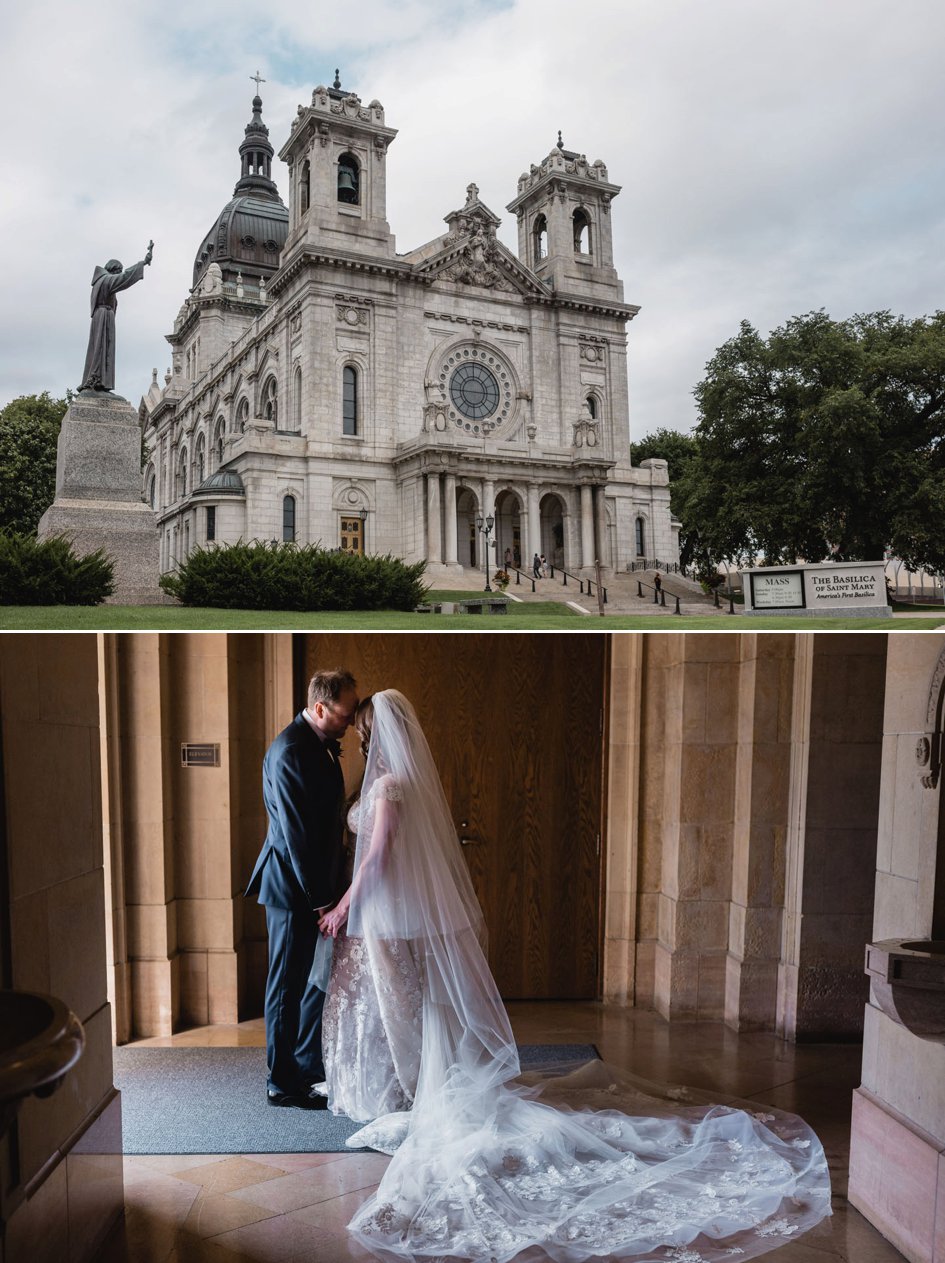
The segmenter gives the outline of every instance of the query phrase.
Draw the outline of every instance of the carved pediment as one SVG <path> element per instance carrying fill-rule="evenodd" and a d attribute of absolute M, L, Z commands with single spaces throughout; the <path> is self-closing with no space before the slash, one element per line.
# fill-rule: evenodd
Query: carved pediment
<path fill-rule="evenodd" d="M 443 240 L 443 248 L 418 269 L 420 275 L 490 290 L 534 296 L 547 293 L 543 287 L 495 237 L 494 228 L 490 231 L 483 222 L 476 222 L 469 233 L 448 234 Z"/>

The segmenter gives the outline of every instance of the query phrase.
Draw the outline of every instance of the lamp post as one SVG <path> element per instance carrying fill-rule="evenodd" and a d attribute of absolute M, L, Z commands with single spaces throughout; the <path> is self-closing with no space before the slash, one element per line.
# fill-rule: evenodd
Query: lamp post
<path fill-rule="evenodd" d="M 488 592 L 492 591 L 489 580 L 489 538 L 494 526 L 494 517 L 490 515 L 484 519 L 482 515 L 476 517 L 476 526 L 478 531 L 485 536 L 486 581 L 484 590 Z"/>
<path fill-rule="evenodd" d="M 361 533 L 361 551 L 363 556 L 366 550 L 366 520 L 368 516 L 368 509 L 362 506 L 357 514 L 362 524 Z"/>

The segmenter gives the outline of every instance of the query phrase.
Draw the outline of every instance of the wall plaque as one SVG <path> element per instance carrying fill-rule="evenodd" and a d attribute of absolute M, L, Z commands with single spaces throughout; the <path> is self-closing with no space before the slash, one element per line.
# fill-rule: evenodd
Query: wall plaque
<path fill-rule="evenodd" d="M 181 743 L 181 762 L 183 767 L 220 767 L 220 745 L 216 743 Z"/>

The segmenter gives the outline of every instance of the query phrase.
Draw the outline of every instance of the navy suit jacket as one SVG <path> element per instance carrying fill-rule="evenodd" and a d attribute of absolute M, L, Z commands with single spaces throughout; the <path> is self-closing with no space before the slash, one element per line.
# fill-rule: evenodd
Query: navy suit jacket
<path fill-rule="evenodd" d="M 260 904 L 286 909 L 309 910 L 332 904 L 337 900 L 344 867 L 343 836 L 344 779 L 339 765 L 301 713 L 274 739 L 265 756 L 263 767 L 263 796 L 269 820 L 268 833 L 246 890 L 246 896 L 256 895 Z"/>

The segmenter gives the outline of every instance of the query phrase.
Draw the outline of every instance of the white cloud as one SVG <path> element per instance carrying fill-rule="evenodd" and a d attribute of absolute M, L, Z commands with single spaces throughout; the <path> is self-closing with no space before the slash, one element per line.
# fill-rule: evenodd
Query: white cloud
<path fill-rule="evenodd" d="M 746 317 L 765 331 L 798 313 L 822 306 L 835 316 L 882 308 L 917 316 L 942 305 L 945 273 L 941 247 L 945 197 L 941 160 L 944 95 L 938 62 L 945 39 L 945 9 L 926 0 L 793 0 L 599 0 L 594 6 L 547 0 L 502 3 L 370 0 L 356 7 L 290 1 L 202 0 L 168 9 L 152 0 L 97 0 L 92 11 L 58 0 L 45 0 L 9 19 L 6 44 L 7 155 L 0 227 L 7 244 L 0 403 L 18 394 L 76 385 L 84 357 L 89 283 L 96 262 L 138 259 L 153 235 L 156 258 L 143 283 L 120 297 L 117 388 L 134 402 L 169 359 L 164 336 L 188 290 L 195 248 L 232 191 L 257 66 L 265 78 L 263 113 L 278 151 L 297 105 L 340 67 L 343 85 L 384 103 L 389 124 L 400 130 L 388 160 L 388 215 L 402 252 L 441 232 L 443 215 L 461 204 L 470 180 L 504 221 L 499 235 L 515 248 L 515 220 L 505 212 L 521 172 L 548 152 L 560 127 L 567 146 L 604 160 L 622 191 L 613 208 L 616 261 L 629 300 L 643 306 L 630 331 L 632 429 L 636 436 L 662 425 L 687 428 L 694 420 L 691 392 L 712 352 Z"/>

